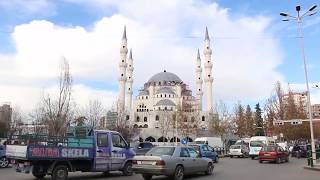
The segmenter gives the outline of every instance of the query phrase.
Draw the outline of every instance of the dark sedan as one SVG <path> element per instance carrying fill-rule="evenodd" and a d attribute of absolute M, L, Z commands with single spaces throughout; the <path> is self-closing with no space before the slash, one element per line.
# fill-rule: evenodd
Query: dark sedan
<path fill-rule="evenodd" d="M 289 160 L 289 152 L 283 149 L 282 147 L 274 145 L 268 145 L 270 146 L 266 146 L 262 147 L 262 148 L 259 153 L 259 162 L 262 163 L 264 161 L 269 161 L 279 163 L 284 162 L 282 161 L 288 162 Z"/>
<path fill-rule="evenodd" d="M 214 150 L 213 148 L 205 144 L 195 144 L 190 146 L 193 147 L 201 157 L 204 157 L 209 158 L 213 160 L 213 162 L 218 163 L 219 159 L 218 155 Z"/>
<path fill-rule="evenodd" d="M 155 146 L 151 143 L 149 142 L 142 142 L 138 144 L 134 149 L 134 150 L 136 153 L 136 155 L 144 155 Z"/>

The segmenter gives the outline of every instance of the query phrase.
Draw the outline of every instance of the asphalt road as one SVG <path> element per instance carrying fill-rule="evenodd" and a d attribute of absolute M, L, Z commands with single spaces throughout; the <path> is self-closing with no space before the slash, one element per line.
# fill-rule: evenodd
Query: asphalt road
<path fill-rule="evenodd" d="M 320 171 L 312 171 L 303 169 L 303 165 L 305 165 L 306 161 L 305 159 L 301 159 L 291 158 L 289 163 L 276 164 L 272 163 L 265 163 L 261 164 L 256 160 L 252 160 L 248 158 L 243 159 L 241 158 L 225 158 L 220 160 L 219 164 L 215 164 L 214 174 L 212 176 L 198 175 L 187 177 L 186 180 L 271 180 L 299 180 L 303 179 L 308 180 L 320 180 Z M 70 180 L 102 180 L 100 179 L 108 180 L 143 180 L 140 175 L 135 175 L 131 177 L 125 177 L 120 174 L 122 173 L 113 173 L 108 176 L 104 176 L 100 173 L 70 173 Z M 14 172 L 14 170 L 10 168 L 6 168 L 4 169 L 0 169 L 0 180 L 31 180 L 36 179 L 30 174 L 23 174 Z M 169 180 L 168 178 L 159 176 L 154 178 L 160 180 Z M 50 180 L 50 176 L 46 176 L 45 180 L 46 179 Z"/>

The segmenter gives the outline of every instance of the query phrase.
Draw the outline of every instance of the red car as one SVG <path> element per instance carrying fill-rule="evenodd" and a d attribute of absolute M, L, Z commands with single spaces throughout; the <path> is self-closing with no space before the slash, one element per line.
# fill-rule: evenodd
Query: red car
<path fill-rule="evenodd" d="M 270 145 L 271 146 L 266 146 L 262 147 L 262 148 L 259 153 L 259 162 L 262 163 L 264 161 L 270 161 L 278 163 L 280 163 L 284 161 L 287 162 L 289 161 L 289 152 L 285 150 L 281 147 L 280 146 Z"/>

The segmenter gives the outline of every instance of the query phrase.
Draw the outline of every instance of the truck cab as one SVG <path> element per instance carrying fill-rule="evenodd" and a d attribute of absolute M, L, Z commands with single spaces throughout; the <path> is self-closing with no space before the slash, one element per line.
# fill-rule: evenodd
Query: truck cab
<path fill-rule="evenodd" d="M 37 178 L 42 178 L 47 175 L 51 175 L 53 180 L 66 180 L 68 177 L 68 172 L 73 172 L 77 171 L 86 172 L 102 172 L 106 173 L 110 171 L 122 171 L 125 176 L 132 175 L 131 165 L 132 166 L 131 160 L 135 155 L 135 153 L 128 143 L 124 139 L 121 134 L 115 131 L 103 130 L 94 130 L 84 127 L 76 127 L 65 137 L 55 137 L 34 135 L 27 138 L 18 137 L 10 141 L 15 143 L 13 144 L 8 144 L 6 154 L 12 161 L 13 166 L 17 172 L 32 173 Z"/>

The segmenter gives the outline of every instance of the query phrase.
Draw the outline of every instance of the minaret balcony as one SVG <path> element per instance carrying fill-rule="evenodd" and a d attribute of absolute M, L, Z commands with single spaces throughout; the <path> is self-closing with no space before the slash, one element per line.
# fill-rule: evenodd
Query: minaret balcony
<path fill-rule="evenodd" d="M 122 66 L 122 68 L 126 68 L 127 67 L 127 63 L 123 62 L 120 62 L 119 65 L 120 69 Z"/>
<path fill-rule="evenodd" d="M 126 81 L 127 79 L 128 78 L 122 76 L 118 78 L 118 81 Z"/>
<path fill-rule="evenodd" d="M 120 48 L 120 53 L 123 54 L 127 54 L 128 50 L 127 48 Z"/>

